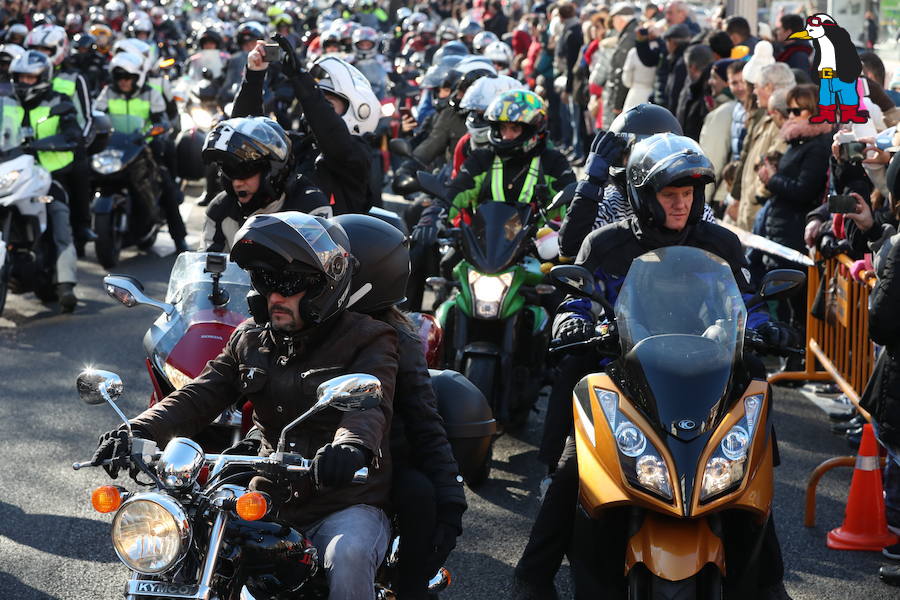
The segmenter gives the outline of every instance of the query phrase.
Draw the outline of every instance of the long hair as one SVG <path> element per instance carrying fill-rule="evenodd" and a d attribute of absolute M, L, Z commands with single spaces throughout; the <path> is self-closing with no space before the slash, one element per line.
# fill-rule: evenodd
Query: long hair
<path fill-rule="evenodd" d="M 399 333 L 406 333 L 412 336 L 418 336 L 414 325 L 405 312 L 395 306 L 392 306 L 381 311 L 371 314 L 372 317 L 390 325 Z"/>

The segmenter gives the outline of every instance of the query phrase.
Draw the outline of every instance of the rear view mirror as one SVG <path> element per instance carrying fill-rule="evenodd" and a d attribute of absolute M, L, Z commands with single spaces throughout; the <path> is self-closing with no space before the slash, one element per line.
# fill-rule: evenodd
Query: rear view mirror
<path fill-rule="evenodd" d="M 783 299 L 789 297 L 798 291 L 806 281 L 806 275 L 801 271 L 790 269 L 776 269 L 769 271 L 763 278 L 759 290 L 753 298 L 746 303 L 748 307 L 752 306 L 761 301 L 767 301 Z"/>
<path fill-rule="evenodd" d="M 571 183 L 553 197 L 551 204 L 547 207 L 546 211 L 548 214 L 553 212 L 561 207 L 570 205 L 574 197 L 575 193 L 576 183 Z"/>
<path fill-rule="evenodd" d="M 90 405 L 96 405 L 106 403 L 114 404 L 123 391 L 123 383 L 121 379 L 116 373 L 101 370 L 87 369 L 79 374 L 76 380 L 76 387 L 82 401 Z"/>
<path fill-rule="evenodd" d="M 392 154 L 406 158 L 412 158 L 412 150 L 408 140 L 401 138 L 394 138 L 389 141 L 389 149 Z"/>
<path fill-rule="evenodd" d="M 376 377 L 364 374 L 350 374 L 331 379 L 321 384 L 317 389 L 318 404 L 322 404 L 344 412 L 367 410 L 379 405 L 383 397 L 381 383 Z"/>
<path fill-rule="evenodd" d="M 131 307 L 141 304 L 155 307 L 170 315 L 175 311 L 175 307 L 170 304 L 158 301 L 149 297 L 144 294 L 143 287 L 137 279 L 126 275 L 107 275 L 104 279 L 104 284 L 107 294 L 127 307 Z"/>
<path fill-rule="evenodd" d="M 417 171 L 417 179 L 422 189 L 428 194 L 436 198 L 446 202 L 448 192 L 446 187 L 439 177 L 429 172 L 423 171 Z"/>
<path fill-rule="evenodd" d="M 592 298 L 595 294 L 595 283 L 592 274 L 586 269 L 580 266 L 574 265 L 561 265 L 553 267 L 550 271 L 551 282 L 558 288 L 574 295 L 588 298 Z"/>

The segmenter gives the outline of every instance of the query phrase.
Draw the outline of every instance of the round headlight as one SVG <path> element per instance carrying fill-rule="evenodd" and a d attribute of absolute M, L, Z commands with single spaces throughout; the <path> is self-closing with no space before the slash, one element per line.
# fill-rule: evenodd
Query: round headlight
<path fill-rule="evenodd" d="M 646 447 L 647 441 L 646 436 L 632 423 L 628 421 L 623 421 L 616 429 L 615 436 L 618 447 L 621 453 L 628 457 L 632 458 L 641 455 Z"/>
<path fill-rule="evenodd" d="M 741 459 L 745 457 L 750 443 L 750 435 L 744 427 L 739 425 L 734 427 L 726 434 L 721 443 L 721 448 L 724 455 L 732 461 Z"/>
<path fill-rule="evenodd" d="M 113 521 L 111 536 L 116 553 L 122 562 L 134 571 L 145 574 L 157 574 L 168 570 L 182 558 L 189 544 L 190 538 L 190 526 L 183 508 L 174 500 L 162 494 L 150 493 L 136 496 L 126 502 L 118 511 Z"/>
<path fill-rule="evenodd" d="M 106 175 L 117 172 L 122 169 L 123 164 L 122 159 L 124 154 L 121 150 L 113 149 L 107 149 L 93 156 L 91 163 L 92 167 L 98 174 Z"/>

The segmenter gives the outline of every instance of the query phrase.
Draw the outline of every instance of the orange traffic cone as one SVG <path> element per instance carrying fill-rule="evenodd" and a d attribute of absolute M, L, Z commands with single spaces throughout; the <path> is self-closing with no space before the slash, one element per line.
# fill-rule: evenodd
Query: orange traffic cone
<path fill-rule="evenodd" d="M 847 502 L 844 522 L 841 526 L 829 532 L 827 536 L 827 546 L 831 549 L 880 551 L 884 547 L 897 543 L 897 537 L 888 531 L 886 518 L 878 447 L 871 424 L 866 423 L 863 428 L 863 432 Z"/>

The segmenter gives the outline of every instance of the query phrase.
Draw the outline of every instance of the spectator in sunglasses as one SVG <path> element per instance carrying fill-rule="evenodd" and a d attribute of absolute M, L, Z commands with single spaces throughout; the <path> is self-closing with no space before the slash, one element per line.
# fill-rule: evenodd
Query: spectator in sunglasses
<path fill-rule="evenodd" d="M 202 153 L 204 163 L 217 165 L 222 175 L 222 191 L 208 204 L 203 234 L 203 248 L 209 252 L 226 252 L 230 250 L 236 232 L 251 215 L 287 211 L 297 211 L 328 217 L 332 215 L 330 205 L 324 194 L 304 176 L 293 173 L 292 140 L 275 121 L 264 117 L 230 119 L 219 123 L 207 136 Z"/>

